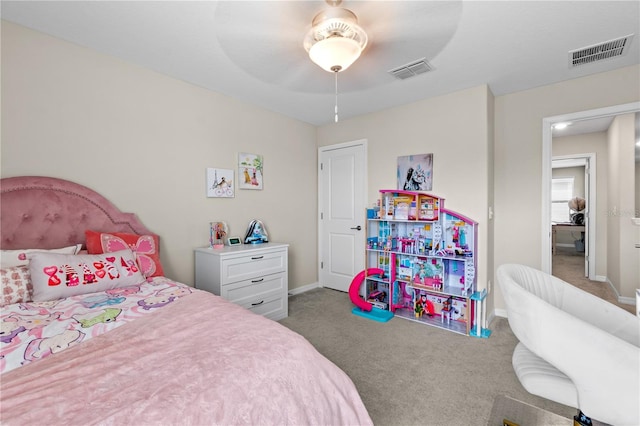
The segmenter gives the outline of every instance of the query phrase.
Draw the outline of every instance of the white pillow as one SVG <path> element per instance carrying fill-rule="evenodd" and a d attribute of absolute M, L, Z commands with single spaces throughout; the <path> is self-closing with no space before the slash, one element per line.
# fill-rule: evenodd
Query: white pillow
<path fill-rule="evenodd" d="M 137 264 L 135 255 L 130 248 L 120 251 L 95 255 L 75 255 L 52 253 L 34 253 L 30 255 L 29 269 L 33 288 L 32 301 L 37 302 L 55 300 L 77 295 L 102 291 L 141 284 L 146 280 L 141 273 Z"/>
<path fill-rule="evenodd" d="M 29 256 L 31 253 L 42 252 L 68 254 L 77 254 L 82 248 L 82 244 L 78 244 L 72 246 L 54 249 L 29 249 L 7 250 L 0 250 L 0 269 L 4 269 L 17 266 L 28 265 L 29 261 Z"/>

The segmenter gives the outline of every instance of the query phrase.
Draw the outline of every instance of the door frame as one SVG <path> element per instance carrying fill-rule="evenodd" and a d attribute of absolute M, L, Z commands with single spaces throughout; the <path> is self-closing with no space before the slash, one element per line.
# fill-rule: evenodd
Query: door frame
<path fill-rule="evenodd" d="M 596 245 L 596 238 L 597 210 L 596 206 L 597 196 L 596 185 L 597 181 L 596 168 L 596 157 L 595 153 L 579 153 L 552 157 L 552 169 L 555 168 L 553 163 L 562 163 L 561 167 L 572 167 L 576 166 L 585 167 L 585 170 L 588 175 L 588 181 L 585 180 L 585 186 L 589 190 L 584 194 L 587 200 L 586 229 L 586 234 L 587 241 L 585 257 L 585 276 L 591 280 L 597 280 L 595 268 L 597 260 Z M 553 265 L 551 264 L 551 270 Z"/>
<path fill-rule="evenodd" d="M 323 221 L 320 216 L 323 210 L 323 192 L 321 162 L 323 153 L 328 151 L 347 148 L 355 146 L 362 145 L 364 153 L 363 171 L 364 193 L 364 203 L 366 208 L 368 196 L 368 139 L 361 139 L 352 141 L 322 146 L 318 148 L 317 167 L 318 195 L 317 193 L 318 207 L 317 213 L 318 233 L 317 259 L 318 281 L 319 287 L 324 287 L 321 279 L 322 271 L 322 254 L 324 230 L 323 227 Z M 366 233 L 362 232 L 362 238 L 366 238 Z"/>
<path fill-rule="evenodd" d="M 640 112 L 640 102 L 632 102 L 630 103 L 554 116 L 546 117 L 542 119 L 542 197 L 541 204 L 542 208 L 541 217 L 541 270 L 547 273 L 551 274 L 552 257 L 551 248 L 551 186 L 552 154 L 552 127 L 555 123 L 570 121 L 578 121 L 604 117 L 623 114 Z"/>

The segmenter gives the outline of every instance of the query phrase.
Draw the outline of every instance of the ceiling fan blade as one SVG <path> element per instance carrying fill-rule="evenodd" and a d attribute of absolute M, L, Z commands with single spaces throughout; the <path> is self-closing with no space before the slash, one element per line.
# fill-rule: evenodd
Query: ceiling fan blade
<path fill-rule="evenodd" d="M 281 85 L 296 90 L 302 90 L 314 76 L 316 65 L 311 62 L 303 46 L 304 36 L 311 27 L 311 21 L 317 12 L 327 5 L 321 1 L 223 1 L 218 4 L 215 15 L 215 21 L 217 40 L 229 58 L 244 71 L 267 83 Z"/>
<path fill-rule="evenodd" d="M 324 93 L 333 86 L 331 75 L 312 63 L 303 47 L 303 38 L 310 28 L 313 17 L 319 12 L 329 7 L 325 1 L 223 1 L 218 3 L 215 13 L 215 24 L 217 39 L 224 52 L 239 68 L 258 79 L 269 84 L 281 85 L 295 91 Z M 343 91 L 356 91 L 395 80 L 388 74 L 389 70 L 420 58 L 433 59 L 455 34 L 462 9 L 462 1 L 453 1 L 344 1 L 341 6 L 353 11 L 358 17 L 359 23 L 367 33 L 369 42 L 359 59 L 348 69 L 340 73 L 339 79 Z"/>

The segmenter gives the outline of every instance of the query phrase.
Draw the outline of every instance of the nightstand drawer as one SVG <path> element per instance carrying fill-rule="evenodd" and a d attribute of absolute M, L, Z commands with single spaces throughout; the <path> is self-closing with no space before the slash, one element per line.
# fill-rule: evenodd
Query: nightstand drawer
<path fill-rule="evenodd" d="M 286 251 L 282 250 L 283 251 L 269 252 L 225 259 L 222 260 L 222 285 L 233 283 L 267 275 L 286 271 Z"/>
<path fill-rule="evenodd" d="M 285 293 L 284 287 L 286 280 L 286 273 L 279 273 L 243 281 L 224 286 L 222 295 L 225 299 L 244 306 L 246 301 L 248 303 L 254 302 L 268 294 L 276 292 L 279 297 Z"/>
<path fill-rule="evenodd" d="M 241 305 L 255 314 L 262 315 L 276 321 L 286 317 L 287 313 L 285 302 L 286 302 L 281 295 L 274 294 L 263 298 L 247 305 L 243 304 Z"/>

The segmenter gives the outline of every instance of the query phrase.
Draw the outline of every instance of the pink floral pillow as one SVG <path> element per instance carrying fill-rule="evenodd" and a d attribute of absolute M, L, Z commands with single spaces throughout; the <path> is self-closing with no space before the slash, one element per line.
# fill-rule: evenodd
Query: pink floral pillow
<path fill-rule="evenodd" d="M 109 253 L 125 249 L 131 249 L 136 256 L 136 259 L 142 273 L 146 277 L 164 276 L 164 272 L 159 257 L 159 239 L 157 235 L 142 235 L 123 233 L 102 233 L 90 230 L 85 231 L 87 251 L 91 254 Z"/>
<path fill-rule="evenodd" d="M 21 265 L 0 270 L 0 285 L 1 291 L 0 306 L 16 303 L 22 303 L 32 301 L 32 294 L 33 290 L 30 278 L 29 266 Z"/>

